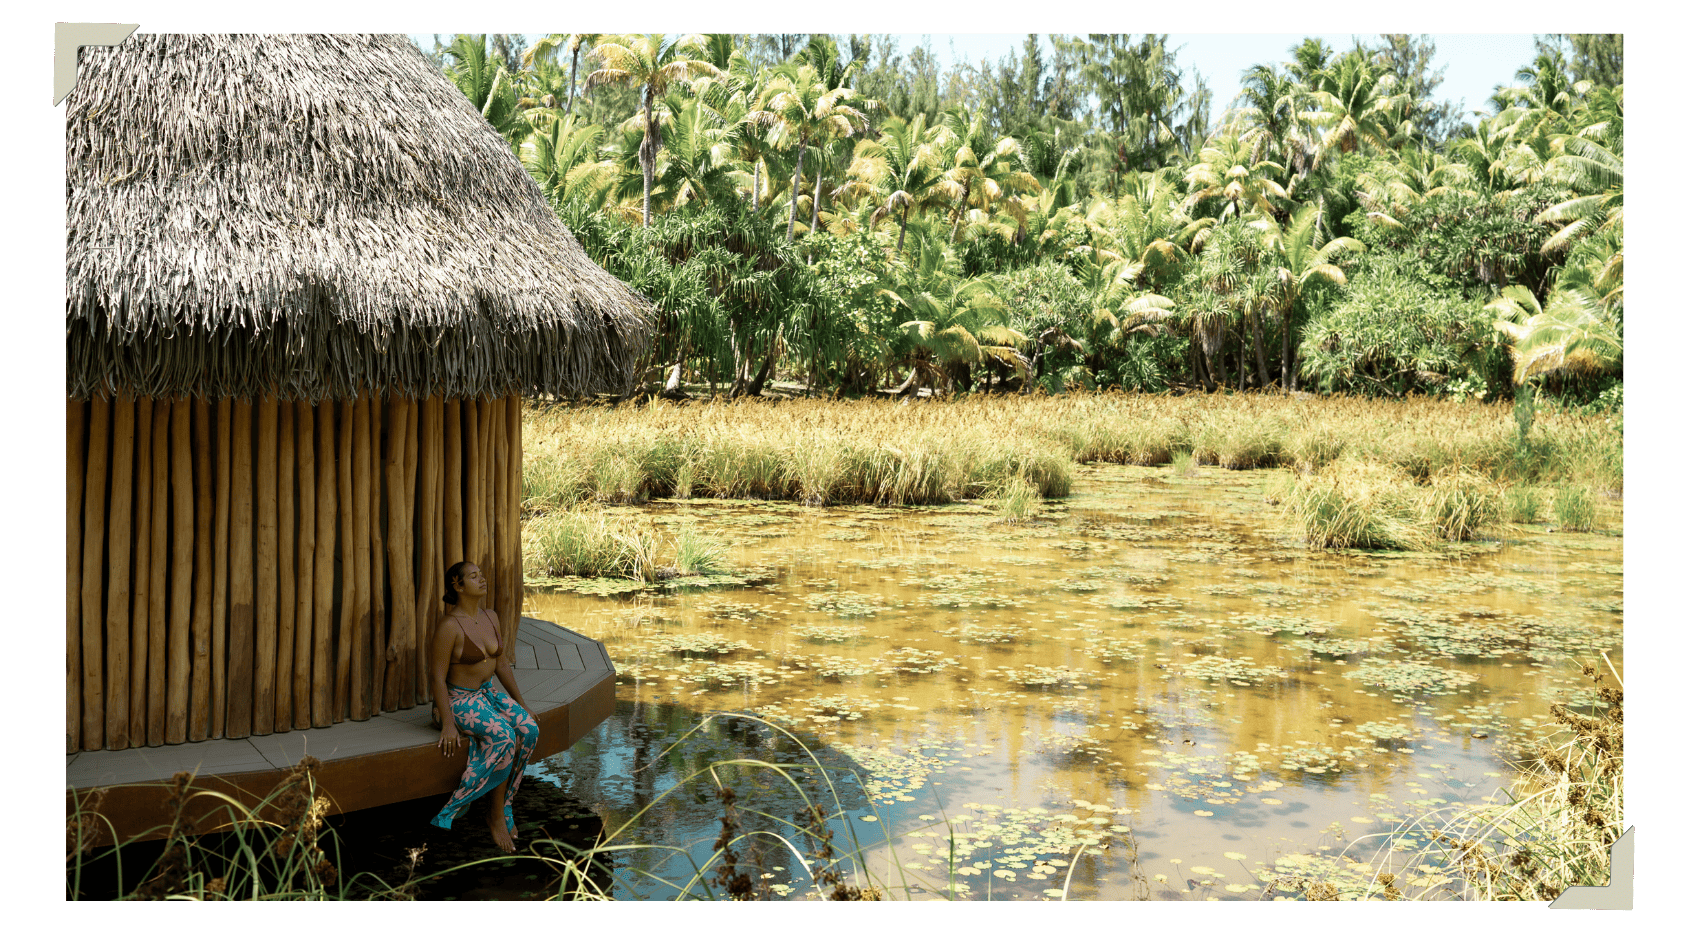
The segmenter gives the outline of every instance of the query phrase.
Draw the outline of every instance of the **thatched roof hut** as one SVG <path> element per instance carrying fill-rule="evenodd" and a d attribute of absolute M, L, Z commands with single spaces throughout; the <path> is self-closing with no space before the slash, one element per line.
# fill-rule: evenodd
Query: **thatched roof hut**
<path fill-rule="evenodd" d="M 493 583 L 493 602 L 513 640 L 520 606 L 520 396 L 626 391 L 649 336 L 648 302 L 589 260 L 499 136 L 404 36 L 135 35 L 117 47 L 85 47 L 66 110 L 67 298 L 67 749 L 118 749 L 320 726 L 411 706 L 428 698 L 422 659 L 440 603 L 443 565 L 463 557 L 480 561 Z"/>
<path fill-rule="evenodd" d="M 344 398 L 368 389 L 411 396 L 623 392 L 647 337 L 643 298 L 594 264 L 556 217 L 502 139 L 403 35 L 136 35 L 118 46 L 85 48 L 66 112 L 68 391 L 75 399 L 124 388 L 150 396 Z"/>

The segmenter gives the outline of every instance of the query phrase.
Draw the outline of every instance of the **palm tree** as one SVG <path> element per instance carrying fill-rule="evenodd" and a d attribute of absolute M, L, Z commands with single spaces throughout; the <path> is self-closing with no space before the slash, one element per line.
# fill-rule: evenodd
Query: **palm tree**
<path fill-rule="evenodd" d="M 565 114 L 572 114 L 572 104 L 575 96 L 580 52 L 584 48 L 596 45 L 603 35 L 594 33 L 550 34 L 541 39 L 523 54 L 523 64 L 528 65 L 552 59 L 559 48 L 566 49 L 570 55 L 570 62 L 565 109 Z"/>
<path fill-rule="evenodd" d="M 1473 173 L 1467 165 L 1448 159 L 1433 151 L 1416 147 L 1406 147 L 1394 159 L 1378 158 L 1358 176 L 1359 200 L 1368 211 L 1368 216 L 1373 222 L 1400 227 L 1400 220 L 1411 208 L 1426 198 L 1462 188 L 1469 188 L 1475 184 Z"/>
<path fill-rule="evenodd" d="M 1345 251 L 1361 252 L 1365 245 L 1350 238 L 1340 237 L 1321 243 L 1316 208 L 1309 204 L 1296 213 L 1286 227 L 1266 218 L 1256 223 L 1264 233 L 1263 241 L 1268 251 L 1275 256 L 1277 265 L 1277 289 L 1274 299 L 1282 334 L 1281 381 L 1287 389 L 1294 390 L 1296 386 L 1295 344 L 1291 329 L 1292 320 L 1307 283 L 1315 277 L 1321 277 L 1337 285 L 1346 285 L 1345 273 L 1331 261 Z"/>
<path fill-rule="evenodd" d="M 1397 83 L 1396 77 L 1373 66 L 1364 53 L 1357 49 L 1339 59 L 1320 74 L 1310 99 L 1320 108 L 1308 117 L 1309 121 L 1325 130 L 1312 166 L 1319 167 L 1331 152 L 1350 153 L 1364 145 L 1388 151 L 1393 147 L 1391 126 L 1399 122 L 1396 113 L 1405 102 L 1404 95 L 1391 93 Z"/>
<path fill-rule="evenodd" d="M 898 330 L 906 340 L 904 355 L 911 368 L 908 377 L 897 390 L 900 394 L 911 395 L 924 384 L 936 389 L 956 387 L 964 391 L 971 389 L 971 368 L 990 357 L 1009 364 L 1024 374 L 1029 374 L 1030 364 L 1016 348 L 1027 341 L 1024 334 L 1005 326 L 1007 307 L 987 277 L 963 278 L 955 255 L 940 242 L 923 237 L 916 260 L 878 293 L 902 309 Z"/>
<path fill-rule="evenodd" d="M 917 114 L 911 123 L 894 116 L 883 126 L 877 138 L 864 139 L 857 144 L 849 171 L 851 175 L 885 191 L 883 202 L 869 219 L 874 225 L 888 215 L 895 215 L 900 225 L 896 251 L 902 252 L 910 216 L 941 205 L 955 196 L 960 190 L 944 173 L 941 145 L 947 130 L 940 126 L 927 127 L 925 114 Z"/>
<path fill-rule="evenodd" d="M 1230 114 L 1232 124 L 1240 128 L 1242 140 L 1250 145 L 1250 161 L 1271 160 L 1299 173 L 1305 171 L 1311 164 L 1312 147 L 1306 134 L 1305 116 L 1308 103 L 1304 89 L 1292 74 L 1279 71 L 1275 65 L 1255 65 L 1246 72 L 1236 101 L 1239 105 Z"/>
<path fill-rule="evenodd" d="M 706 62 L 687 56 L 696 51 L 700 38 L 693 34 L 670 41 L 662 34 L 641 34 L 624 37 L 619 41 L 600 43 L 592 49 L 605 66 L 587 76 L 583 89 L 587 92 L 602 84 L 621 84 L 642 89 L 643 136 L 638 151 L 644 182 L 643 224 L 648 227 L 651 219 L 650 197 L 657 153 L 663 143 L 654 111 L 656 100 L 665 95 L 671 84 L 685 84 L 698 74 L 716 75 L 720 72 Z"/>
<path fill-rule="evenodd" d="M 769 128 L 769 141 L 780 149 L 795 146 L 797 153 L 792 182 L 792 199 L 786 239 L 791 240 L 794 232 L 804 154 L 808 147 L 826 140 L 849 137 L 866 128 L 869 120 L 864 113 L 844 102 L 857 96 L 854 90 L 844 87 L 828 89 L 813 65 L 804 64 L 794 68 L 787 67 L 770 82 L 759 109 L 746 115 L 747 119 Z M 877 109 L 878 102 L 864 99 L 861 104 L 864 109 Z"/>
<path fill-rule="evenodd" d="M 616 170 L 613 162 L 598 158 L 598 151 L 604 132 L 601 126 L 580 123 L 572 115 L 552 121 L 548 126 L 538 129 L 521 145 L 520 160 L 553 203 L 561 203 L 583 195 L 592 200 L 595 207 L 601 206 L 613 183 Z"/>
<path fill-rule="evenodd" d="M 485 34 L 457 34 L 445 53 L 453 60 L 446 70 L 446 74 L 491 125 L 503 135 L 515 151 L 531 130 L 531 125 L 523 115 L 510 72 L 490 55 Z"/>
<path fill-rule="evenodd" d="M 999 202 L 1011 206 L 1010 194 L 1039 191 L 1039 183 L 1030 173 L 1017 167 L 1021 149 L 1018 141 L 1008 135 L 997 139 L 987 126 L 982 110 L 969 111 L 953 106 L 940 115 L 941 122 L 955 140 L 943 149 L 948 158 L 946 175 L 958 192 L 950 205 L 951 219 L 950 243 L 954 245 L 963 218 L 974 210 L 987 216 Z"/>
<path fill-rule="evenodd" d="M 1535 221 L 1545 223 L 1568 222 L 1545 242 L 1542 249 L 1543 255 L 1560 253 L 1596 229 L 1621 231 L 1623 219 L 1623 160 L 1620 154 L 1591 139 L 1572 135 L 1557 135 L 1551 141 L 1554 156 L 1547 162 L 1546 173 L 1550 178 L 1570 188 L 1576 194 L 1536 215 Z"/>
<path fill-rule="evenodd" d="M 1486 307 L 1495 313 L 1495 329 L 1510 339 L 1515 383 L 1521 384 L 1531 377 L 1551 374 L 1598 375 L 1623 371 L 1623 256 L 1620 230 L 1601 230 L 1577 246 L 1566 266 L 1561 269 L 1543 307 L 1526 286 L 1508 286 Z"/>
<path fill-rule="evenodd" d="M 1254 160 L 1248 144 L 1236 133 L 1223 133 L 1210 138 L 1199 153 L 1197 162 L 1189 167 L 1184 176 L 1190 191 L 1187 205 L 1192 208 L 1212 199 L 1222 199 L 1225 203 L 1219 217 L 1221 221 L 1240 219 L 1250 210 L 1270 215 L 1280 209 L 1268 198 L 1287 199 L 1288 194 L 1275 178 L 1283 172 L 1281 166 L 1272 161 Z"/>
<path fill-rule="evenodd" d="M 1133 276 L 1140 288 L 1144 286 L 1159 291 L 1168 276 L 1203 240 L 1215 223 L 1215 218 L 1193 219 L 1177 196 L 1174 168 L 1164 168 L 1157 172 L 1140 174 L 1125 186 L 1120 197 L 1106 212 L 1097 214 L 1113 229 L 1112 240 L 1119 253 L 1139 268 Z"/>

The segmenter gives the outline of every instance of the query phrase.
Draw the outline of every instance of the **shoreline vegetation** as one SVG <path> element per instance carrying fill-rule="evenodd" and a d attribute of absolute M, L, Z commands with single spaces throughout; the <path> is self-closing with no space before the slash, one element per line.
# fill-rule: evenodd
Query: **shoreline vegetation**
<path fill-rule="evenodd" d="M 1204 466 L 1279 470 L 1268 486 L 1266 503 L 1281 504 L 1290 523 L 1314 547 L 1423 550 L 1550 518 L 1556 530 L 1598 529 L 1600 497 L 1621 499 L 1623 484 L 1622 418 L 1555 409 L 1535 410 L 1525 437 L 1510 405 L 1418 398 L 1402 400 L 1255 394 L 1170 396 L 1135 393 L 1092 393 L 1060 396 L 974 396 L 923 402 L 792 400 L 528 406 L 524 411 L 523 502 L 528 571 L 535 576 L 598 575 L 648 580 L 657 573 L 654 535 L 612 535 L 601 517 L 602 506 L 694 497 L 781 500 L 810 504 L 928 505 L 979 499 L 997 506 L 1005 522 L 1032 517 L 1038 500 L 1068 496 L 1078 467 L 1091 462 L 1159 466 L 1187 478 Z"/>

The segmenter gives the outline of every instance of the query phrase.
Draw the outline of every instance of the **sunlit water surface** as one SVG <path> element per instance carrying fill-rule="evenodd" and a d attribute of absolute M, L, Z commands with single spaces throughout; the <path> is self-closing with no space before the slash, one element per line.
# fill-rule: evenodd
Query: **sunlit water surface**
<path fill-rule="evenodd" d="M 805 753 L 767 725 L 716 722 L 663 753 L 709 713 L 752 713 L 802 735 L 834 782 L 801 781 L 838 820 L 837 851 L 861 845 L 873 878 L 898 897 L 1142 899 L 1262 898 L 1274 877 L 1367 878 L 1382 849 L 1412 855 L 1423 843 L 1391 834 L 1403 823 L 1494 799 L 1554 702 L 1589 706 L 1593 689 L 1578 671 L 1603 651 L 1622 670 L 1622 510 L 1607 500 L 1600 533 L 1554 533 L 1544 524 L 1518 527 L 1506 540 L 1458 544 L 1432 554 L 1309 551 L 1265 498 L 1268 473 L 1086 465 L 1067 500 L 1048 503 L 1031 523 L 1003 524 L 984 503 L 902 510 L 702 499 L 611 510 L 611 517 L 651 520 L 668 534 L 688 523 L 732 543 L 731 560 L 753 583 L 631 592 L 616 582 L 577 582 L 574 589 L 529 595 L 528 613 L 603 639 L 618 669 L 618 713 L 574 748 L 532 769 L 598 812 L 611 831 L 650 804 L 619 841 L 678 848 L 619 854 L 623 898 L 671 896 L 676 890 L 631 872 L 645 868 L 684 885 L 720 835 L 721 806 L 709 777 L 660 796 L 713 761 L 732 758 L 805 763 Z M 767 772 L 726 773 L 744 809 L 789 819 L 802 807 L 796 791 Z M 780 895 L 814 895 L 789 852 L 766 840 L 753 872 Z M 741 812 L 743 829 L 772 826 Z"/>

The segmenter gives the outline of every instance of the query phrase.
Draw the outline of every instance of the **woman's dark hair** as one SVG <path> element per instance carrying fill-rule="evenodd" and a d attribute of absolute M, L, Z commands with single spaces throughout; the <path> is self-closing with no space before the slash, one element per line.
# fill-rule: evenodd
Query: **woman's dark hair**
<path fill-rule="evenodd" d="M 449 605 L 454 605 L 459 602 L 459 598 L 455 583 L 465 570 L 469 563 L 466 559 L 451 566 L 445 572 L 445 582 L 446 590 L 444 594 L 444 601 Z"/>

